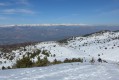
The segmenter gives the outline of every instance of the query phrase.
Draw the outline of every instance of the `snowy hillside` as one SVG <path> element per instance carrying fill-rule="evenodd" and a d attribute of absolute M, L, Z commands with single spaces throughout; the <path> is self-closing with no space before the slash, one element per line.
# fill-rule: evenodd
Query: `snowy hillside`
<path fill-rule="evenodd" d="M 51 66 L 45 67 L 28 68 L 22 69 L 5 70 L 1 70 L 0 73 L 0 80 L 119 80 L 118 75 L 119 77 L 119 66 L 115 64 L 97 64 L 93 65 L 89 64 L 71 63 L 67 63 L 69 64 L 63 64 Z"/>
<path fill-rule="evenodd" d="M 103 31 L 92 34 L 83 36 L 75 37 L 73 37 L 64 41 L 60 42 L 53 41 L 38 43 L 35 45 L 31 45 L 24 47 L 19 48 L 21 49 L 13 50 L 13 51 L 8 53 L 2 52 L 0 54 L 0 68 L 4 67 L 3 66 L 7 68 L 8 66 L 12 67 L 16 62 L 18 60 L 24 58 L 22 57 L 30 56 L 30 60 L 32 60 L 32 62 L 36 62 L 38 59 L 39 56 L 42 60 L 45 57 L 47 57 L 50 62 L 52 62 L 56 59 L 62 61 L 64 61 L 67 57 L 68 59 L 77 58 L 82 58 L 84 62 L 88 62 L 93 58 L 97 61 L 98 58 L 100 58 L 105 61 L 108 62 L 115 62 L 115 63 L 119 62 L 119 32 Z M 33 53 L 36 52 L 39 51 L 38 55 Z"/>

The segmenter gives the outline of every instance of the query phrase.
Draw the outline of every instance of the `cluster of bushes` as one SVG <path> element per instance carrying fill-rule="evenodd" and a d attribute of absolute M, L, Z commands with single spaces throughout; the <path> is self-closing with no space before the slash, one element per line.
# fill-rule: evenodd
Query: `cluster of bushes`
<path fill-rule="evenodd" d="M 33 63 L 30 59 L 29 57 L 23 57 L 23 59 L 17 60 L 16 64 L 16 68 L 21 68 L 32 67 Z"/>
<path fill-rule="evenodd" d="M 12 69 L 11 68 L 9 65 L 7 68 L 3 66 L 2 65 L 2 70 L 8 69 Z"/>
<path fill-rule="evenodd" d="M 45 50 L 43 50 L 42 53 L 41 52 L 41 50 L 38 49 L 32 53 L 28 52 L 27 55 L 28 57 L 33 58 L 37 56 L 39 56 L 40 52 L 42 54 L 48 57 L 50 56 L 50 53 Z"/>
<path fill-rule="evenodd" d="M 46 66 L 50 65 L 50 63 L 47 58 L 47 57 L 42 58 L 44 59 L 40 59 L 39 55 L 37 59 L 39 59 L 35 62 L 34 62 L 29 58 L 31 57 L 23 57 L 23 59 L 21 59 L 17 60 L 16 65 L 15 63 L 14 68 L 24 68 L 35 67 Z"/>
<path fill-rule="evenodd" d="M 29 54 L 31 54 L 30 57 L 30 58 L 34 58 L 36 56 L 40 54 L 41 50 L 36 50 L 34 53 L 27 53 L 29 57 Z"/>
<path fill-rule="evenodd" d="M 41 60 L 39 56 L 37 62 L 34 63 L 34 66 L 40 67 L 41 66 L 46 66 L 50 65 L 50 61 L 48 61 L 47 57 L 45 57 L 42 59 Z"/>
<path fill-rule="evenodd" d="M 81 62 L 82 64 L 83 60 L 84 59 L 79 58 L 75 58 L 69 59 L 67 58 L 63 61 L 58 60 L 56 59 L 52 62 L 48 61 L 47 57 L 44 57 L 42 60 L 39 55 L 37 58 L 37 61 L 35 62 L 34 63 L 31 59 L 30 61 L 30 57 L 24 57 L 23 59 L 17 60 L 16 64 L 14 68 L 22 68 L 35 67 L 39 67 L 52 65 L 64 63 L 78 62 Z M 108 62 L 104 60 L 103 61 L 100 57 L 97 61 L 102 63 L 103 62 L 107 63 Z M 96 61 L 95 60 L 93 57 L 90 61 L 91 65 L 92 64 Z M 3 70 L 6 69 L 4 66 L 2 68 Z M 10 67 L 6 68 L 9 69 L 10 69 Z"/>
<path fill-rule="evenodd" d="M 61 61 L 56 59 L 50 64 L 60 64 L 64 62 Z"/>
<path fill-rule="evenodd" d="M 36 62 L 32 62 L 29 57 L 24 57 L 23 59 L 17 60 L 16 64 L 14 68 L 24 68 L 35 67 L 39 67 L 52 65 L 57 64 L 65 63 L 78 62 L 82 62 L 84 61 L 80 58 L 76 58 L 70 59 L 67 58 L 63 61 L 58 60 L 56 59 L 52 62 L 48 61 L 47 57 L 44 57 L 42 60 L 38 55 L 37 61 Z"/>
<path fill-rule="evenodd" d="M 109 63 L 105 60 L 101 60 L 103 59 L 99 58 L 96 60 L 100 63 L 104 62 L 105 63 Z M 96 63 L 95 62 L 95 59 L 93 57 L 89 62 L 92 64 Z"/>
<path fill-rule="evenodd" d="M 56 57 L 56 55 L 54 54 L 52 55 L 50 56 L 52 57 Z"/>
<path fill-rule="evenodd" d="M 51 53 L 49 53 L 45 50 L 43 50 L 42 53 L 43 54 L 47 56 L 47 57 L 51 56 L 49 54 Z"/>
<path fill-rule="evenodd" d="M 83 59 L 79 58 L 75 58 L 71 59 L 66 58 L 64 61 L 64 63 L 68 63 L 75 62 L 83 62 Z"/>

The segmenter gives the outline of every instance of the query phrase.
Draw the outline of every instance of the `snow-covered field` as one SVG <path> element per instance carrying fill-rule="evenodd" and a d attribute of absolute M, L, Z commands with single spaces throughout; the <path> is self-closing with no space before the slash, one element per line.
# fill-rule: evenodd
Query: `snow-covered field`
<path fill-rule="evenodd" d="M 119 64 L 118 66 L 119 60 L 119 32 L 103 31 L 102 32 L 94 33 L 94 34 L 83 37 L 84 36 L 74 37 L 67 40 L 67 43 L 61 43 L 54 41 L 53 41 L 38 43 L 35 45 L 26 46 L 25 48 L 21 47 L 20 49 L 16 50 L 14 50 L 10 53 L 6 53 L 0 52 L 0 68 L 2 68 L 2 66 L 8 67 L 8 66 L 12 67 L 12 65 L 16 63 L 16 60 L 24 58 L 22 57 L 29 55 L 27 54 L 28 52 L 32 53 L 30 55 L 34 53 L 33 52 L 37 50 L 41 50 L 41 52 L 37 55 L 30 59 L 33 61 L 37 61 L 37 58 L 40 57 L 41 59 L 45 57 L 47 55 L 42 54 L 43 50 L 45 50 L 50 54 L 47 57 L 50 62 L 54 61 L 54 59 L 61 60 L 59 61 L 64 61 L 67 57 L 68 59 L 77 58 L 82 58 L 84 62 L 82 63 L 69 63 L 56 65 L 44 67 L 38 67 L 21 69 L 1 70 L 0 71 L 0 80 L 119 80 Z M 109 63 L 101 63 L 97 62 L 97 58 L 98 60 L 100 58 Z M 88 62 L 93 58 L 94 58 L 95 62 L 93 65 L 90 63 Z M 14 59 L 10 60 L 11 56 Z"/>
<path fill-rule="evenodd" d="M 119 65 L 113 64 L 94 64 L 92 65 L 88 63 L 83 64 L 81 63 L 69 63 L 65 64 L 56 65 L 44 67 L 29 68 L 21 69 L 5 70 L 1 70 L 0 73 L 0 80 L 119 80 Z"/>
<path fill-rule="evenodd" d="M 6 53 L 0 52 L 0 69 L 3 65 L 4 66 L 6 67 L 11 66 L 16 63 L 16 60 L 21 59 L 24 57 L 22 56 L 27 56 L 27 52 L 29 52 L 33 54 L 33 52 L 37 50 L 41 50 L 41 53 L 30 60 L 35 61 L 37 61 L 37 57 L 40 56 L 40 58 L 42 58 L 46 56 L 42 54 L 41 54 L 43 50 L 47 50 L 50 54 L 50 55 L 51 56 L 47 57 L 50 62 L 54 61 L 54 59 L 60 60 L 62 61 L 67 58 L 71 59 L 74 58 L 84 58 L 82 59 L 88 61 L 92 59 L 92 56 L 96 61 L 99 57 L 100 58 L 109 62 L 111 61 L 116 63 L 119 62 L 119 32 L 103 31 L 102 31 L 83 37 L 84 36 L 74 37 L 67 40 L 67 43 L 60 43 L 55 41 L 51 41 L 47 42 L 37 43 L 36 45 L 32 45 L 28 46 L 25 47 L 26 51 L 25 52 L 23 47 L 19 48 L 21 49 L 15 50 L 14 50 L 10 53 Z M 10 61 L 10 57 L 13 57 L 12 61 L 11 59 Z M 52 56 L 55 55 L 54 57 Z"/>

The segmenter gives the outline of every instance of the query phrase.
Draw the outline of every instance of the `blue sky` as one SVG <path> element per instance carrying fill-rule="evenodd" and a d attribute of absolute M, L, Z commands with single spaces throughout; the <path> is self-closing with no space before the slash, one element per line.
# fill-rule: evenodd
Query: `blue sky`
<path fill-rule="evenodd" d="M 57 24 L 64 23 L 69 24 L 67 23 L 76 24 L 114 24 L 119 25 L 119 0 L 0 0 L 0 24 L 47 24 L 54 24 L 59 23 Z"/>

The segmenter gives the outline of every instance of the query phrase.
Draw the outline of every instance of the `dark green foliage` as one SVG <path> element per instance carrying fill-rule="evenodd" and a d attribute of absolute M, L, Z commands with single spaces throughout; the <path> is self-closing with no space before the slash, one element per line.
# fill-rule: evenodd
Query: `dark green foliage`
<path fill-rule="evenodd" d="M 40 59 L 40 57 L 38 57 L 38 60 L 35 64 L 35 66 L 39 67 L 42 66 L 46 66 L 50 65 L 50 63 L 47 58 L 48 57 L 44 57 L 44 59 Z"/>
<path fill-rule="evenodd" d="M 2 68 L 2 70 L 5 70 L 6 69 L 3 65 Z"/>
<path fill-rule="evenodd" d="M 47 57 L 44 57 L 42 65 L 43 64 L 45 66 L 49 65 L 50 62 L 48 61 Z"/>
<path fill-rule="evenodd" d="M 71 59 L 66 58 L 64 61 L 64 63 L 70 63 L 71 61 Z"/>
<path fill-rule="evenodd" d="M 102 59 L 100 57 L 97 61 L 102 63 Z"/>
<path fill-rule="evenodd" d="M 7 69 L 11 69 L 10 65 L 9 67 L 8 65 Z"/>
<path fill-rule="evenodd" d="M 41 51 L 42 50 L 37 49 L 36 52 L 37 55 L 39 55 Z"/>
<path fill-rule="evenodd" d="M 39 62 L 41 60 L 39 55 L 37 59 Z"/>
<path fill-rule="evenodd" d="M 80 58 L 74 58 L 70 61 L 75 62 L 82 62 L 84 61 Z"/>
<path fill-rule="evenodd" d="M 42 50 L 37 50 L 35 51 L 33 52 L 35 53 L 29 53 L 31 54 L 30 58 L 34 58 L 34 57 L 39 55 L 41 51 Z"/>
<path fill-rule="evenodd" d="M 17 60 L 16 65 L 17 68 L 21 68 L 32 67 L 33 64 L 29 57 L 24 57 L 23 59 L 19 60 Z"/>
<path fill-rule="evenodd" d="M 54 57 L 56 57 L 55 53 L 53 56 Z"/>
<path fill-rule="evenodd" d="M 47 56 L 48 58 L 49 56 L 50 52 L 49 54 L 46 50 L 43 50 L 42 53 L 43 54 Z"/>
<path fill-rule="evenodd" d="M 34 58 L 36 56 L 35 52 L 31 54 L 30 58 Z"/>
<path fill-rule="evenodd" d="M 62 62 L 63 61 L 59 61 L 56 59 L 51 63 L 54 64 L 61 64 Z"/>
<path fill-rule="evenodd" d="M 23 55 L 23 58 L 25 58 L 25 55 Z"/>
<path fill-rule="evenodd" d="M 26 53 L 28 58 L 29 57 L 31 57 L 29 56 L 33 53 L 28 52 Z"/>
<path fill-rule="evenodd" d="M 9 60 L 13 60 L 14 58 L 14 56 L 10 56 Z"/>
<path fill-rule="evenodd" d="M 26 50 L 24 46 L 24 49 L 22 50 L 27 51 L 27 48 Z"/>
<path fill-rule="evenodd" d="M 82 62 L 84 61 L 80 58 L 76 58 L 70 59 L 66 58 L 64 61 L 64 63 L 68 63 L 75 62 Z"/>
<path fill-rule="evenodd" d="M 76 58 L 70 59 L 66 58 L 63 62 L 56 59 L 52 62 L 48 61 L 47 57 L 45 56 L 42 60 L 39 55 L 37 58 L 37 61 L 36 62 L 32 62 L 30 59 L 30 57 L 25 57 L 24 55 L 23 59 L 17 60 L 16 65 L 11 68 L 21 68 L 34 67 L 39 67 L 52 65 L 57 64 L 65 63 L 78 62 L 82 62 L 84 61 L 80 58 Z M 10 67 L 9 66 L 9 68 L 10 68 Z"/>
<path fill-rule="evenodd" d="M 71 59 L 66 58 L 64 61 L 64 63 L 70 63 L 71 61 Z"/>

